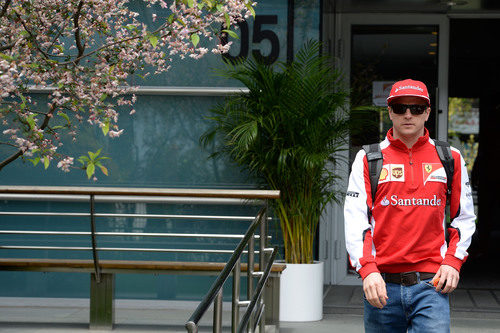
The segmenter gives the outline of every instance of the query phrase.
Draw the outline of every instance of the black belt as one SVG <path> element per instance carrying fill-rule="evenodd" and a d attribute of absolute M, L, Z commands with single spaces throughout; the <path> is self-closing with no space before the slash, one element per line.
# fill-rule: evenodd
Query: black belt
<path fill-rule="evenodd" d="M 422 280 L 433 278 L 435 275 L 435 273 L 421 272 L 405 272 L 401 273 L 381 273 L 382 277 L 384 278 L 385 282 L 390 283 L 399 284 L 405 286 L 410 286 L 414 285 L 418 283 Z"/>

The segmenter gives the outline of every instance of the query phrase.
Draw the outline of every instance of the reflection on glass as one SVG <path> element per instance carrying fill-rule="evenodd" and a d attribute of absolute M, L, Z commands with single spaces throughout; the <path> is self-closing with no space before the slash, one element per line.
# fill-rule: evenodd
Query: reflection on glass
<path fill-rule="evenodd" d="M 259 2 L 255 9 L 256 13 L 256 18 L 249 17 L 244 24 L 246 28 L 237 30 L 238 39 L 230 38 L 232 43 L 230 55 L 234 57 L 241 56 L 250 57 L 254 54 L 268 57 L 272 52 L 274 60 L 285 61 L 287 56 L 287 45 L 288 29 L 293 28 L 288 25 L 288 2 L 284 0 L 270 0 Z M 225 66 L 221 55 L 209 53 L 202 58 L 197 60 L 189 58 L 181 59 L 176 56 L 172 57 L 172 68 L 167 72 L 148 76 L 144 79 L 140 77 L 152 68 L 147 68 L 145 72 L 133 76 L 131 83 L 135 85 L 146 86 L 242 86 L 237 82 L 213 74 Z M 309 38 L 319 39 L 319 0 L 302 0 L 294 5 L 297 12 L 297 22 L 294 26 L 295 35 L 294 44 L 300 46 Z M 144 2 L 136 1 L 129 5 L 141 15 L 138 17 L 153 27 L 171 14 L 168 8 L 161 9 L 159 5 L 148 7 Z M 221 41 L 216 37 L 211 40 L 202 39 L 199 46 L 211 49 Z M 156 22 L 152 22 L 151 17 L 154 12 L 157 16 Z"/>
<path fill-rule="evenodd" d="M 60 148 L 60 152 L 78 156 L 103 148 L 101 154 L 112 159 L 103 161 L 110 172 L 108 176 L 96 171 L 97 182 L 89 181 L 82 170 L 74 170 L 68 174 L 53 166 L 45 170 L 40 163 L 36 168 L 29 162 L 24 163 L 20 158 L 4 168 L 0 174 L 0 182 L 4 185 L 69 185 L 73 186 L 88 185 L 111 186 L 154 187 L 252 187 L 252 181 L 239 169 L 226 159 L 209 159 L 212 150 L 203 148 L 199 143 L 200 136 L 208 127 L 209 108 L 216 103 L 223 101 L 223 97 L 171 96 L 139 96 L 135 106 L 137 112 L 133 115 L 129 115 L 130 108 L 124 107 L 120 108 L 119 126 L 124 129 L 124 133 L 118 138 L 103 137 L 102 130 L 81 122 L 79 140 L 73 143 L 70 137 L 62 138 L 65 145 Z M 0 147 L 0 156 L 9 156 L 8 147 Z"/>
<path fill-rule="evenodd" d="M 448 137 L 450 144 L 460 150 L 467 165 L 467 170 L 469 174 L 472 174 L 478 153 L 479 141 L 479 98 L 469 98 L 449 97 L 449 104 Z M 472 185 L 475 190 L 476 186 L 477 177 L 472 177 Z"/>

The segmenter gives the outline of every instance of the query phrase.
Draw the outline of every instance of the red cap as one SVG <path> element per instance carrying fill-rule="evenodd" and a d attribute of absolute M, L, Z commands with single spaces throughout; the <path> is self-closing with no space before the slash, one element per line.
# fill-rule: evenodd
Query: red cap
<path fill-rule="evenodd" d="M 427 103 L 430 107 L 430 100 L 428 92 L 426 85 L 422 82 L 409 79 L 404 80 L 396 82 L 392 87 L 389 97 L 387 99 L 387 104 L 390 105 L 392 100 L 398 97 L 407 96 L 412 96 L 419 97 L 426 100 Z"/>

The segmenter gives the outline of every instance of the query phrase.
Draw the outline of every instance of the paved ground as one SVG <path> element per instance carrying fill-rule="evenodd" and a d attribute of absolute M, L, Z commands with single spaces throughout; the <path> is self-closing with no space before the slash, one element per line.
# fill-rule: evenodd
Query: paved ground
<path fill-rule="evenodd" d="M 458 319 L 464 317 L 470 317 L 474 318 L 478 317 L 485 318 L 500 319 L 500 290 L 500 285 L 496 285 L 499 289 L 473 288 L 461 288 L 454 291 L 450 296 L 450 304 L 452 312 L 451 316 Z M 363 305 L 362 290 L 361 286 L 331 286 L 327 292 L 324 302 L 324 309 L 325 313 L 343 314 L 357 314 L 361 315 L 363 312 Z"/>
<path fill-rule="evenodd" d="M 51 332 L 88 332 L 88 300 L 80 299 L 58 299 L 0 298 L 0 332 L 46 333 Z M 157 332 L 186 332 L 183 325 L 197 304 L 189 302 L 140 301 L 117 300 L 116 305 L 114 332 L 146 333 Z M 363 332 L 362 311 L 357 298 L 361 295 L 358 287 L 331 287 L 325 298 L 325 314 L 323 320 L 316 322 L 303 323 L 281 322 L 281 333 L 323 333 L 340 332 L 344 333 Z M 477 297 L 473 298 L 476 302 L 473 310 L 463 311 L 452 310 L 452 333 L 479 333 L 500 332 L 500 313 L 497 309 L 498 304 L 489 303 L 491 294 L 479 293 Z M 211 332 L 210 324 L 212 313 L 207 313 L 202 322 L 201 332 Z M 229 309 L 229 304 L 224 304 L 225 310 L 223 315 L 224 331 L 228 332 L 230 316 Z M 350 303 L 345 303 L 344 307 L 336 306 L 343 300 L 348 298 Z M 91 332 L 110 332 L 94 330 Z"/>

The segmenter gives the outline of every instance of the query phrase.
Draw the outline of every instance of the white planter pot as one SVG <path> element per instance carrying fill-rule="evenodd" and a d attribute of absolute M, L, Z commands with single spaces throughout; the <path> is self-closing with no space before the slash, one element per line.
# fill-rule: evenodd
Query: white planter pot
<path fill-rule="evenodd" d="M 290 264 L 286 263 L 286 268 L 283 272 L 280 279 L 280 321 L 318 321 L 322 319 L 323 315 L 323 280 L 324 262 L 315 262 L 312 264 Z"/>

